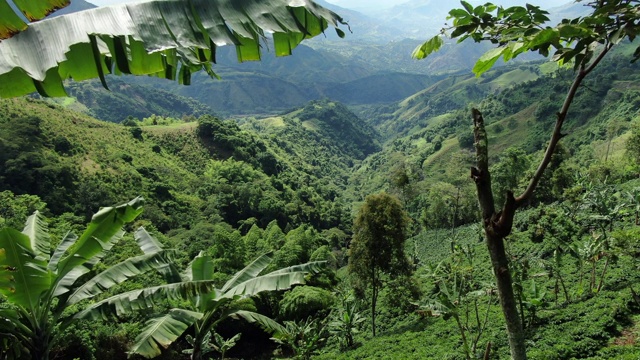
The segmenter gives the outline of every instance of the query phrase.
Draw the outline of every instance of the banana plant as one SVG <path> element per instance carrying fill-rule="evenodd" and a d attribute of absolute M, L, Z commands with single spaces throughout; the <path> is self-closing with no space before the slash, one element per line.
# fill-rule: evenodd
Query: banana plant
<path fill-rule="evenodd" d="M 319 319 L 310 318 L 300 322 L 286 321 L 283 331 L 275 334 L 272 340 L 291 349 L 294 354 L 294 359 L 303 360 L 309 360 L 326 341 L 326 321 Z"/>
<path fill-rule="evenodd" d="M 138 198 L 120 206 L 104 208 L 94 215 L 83 234 L 79 237 L 69 233 L 64 237 L 55 250 L 51 251 L 50 235 L 41 214 L 37 211 L 28 218 L 23 231 L 7 228 L 0 229 L 0 293 L 6 298 L 6 303 L 0 305 L 0 333 L 15 339 L 33 360 L 47 360 L 52 347 L 73 319 L 66 316 L 79 303 L 94 297 L 132 277 L 153 269 L 157 269 L 175 281 L 180 281 L 179 274 L 172 265 L 173 250 L 166 250 L 142 229 L 138 230 L 135 237 L 144 254 L 129 258 L 96 274 L 94 269 L 107 253 L 124 235 L 123 226 L 137 217 L 142 211 L 143 198 Z"/>
<path fill-rule="evenodd" d="M 269 332 L 277 334 L 285 331 L 284 327 L 269 317 L 254 312 L 232 308 L 232 302 L 268 291 L 286 290 L 297 284 L 304 284 L 307 273 L 316 273 L 324 267 L 325 261 L 311 262 L 281 269 L 266 274 L 260 275 L 272 260 L 270 253 L 262 255 L 237 273 L 220 288 L 216 288 L 212 279 L 215 267 L 212 257 L 201 253 L 190 263 L 183 275 L 183 282 L 173 283 L 131 291 L 116 295 L 95 303 L 75 315 L 73 319 L 87 319 L 96 320 L 107 318 L 112 314 L 121 315 L 140 309 L 145 309 L 155 306 L 158 301 L 166 299 L 187 300 L 192 304 L 190 309 L 174 308 L 166 313 L 148 320 L 145 327 L 130 350 L 130 354 L 138 354 L 150 359 L 161 354 L 162 348 L 166 348 L 188 330 L 192 333 L 193 340 L 191 358 L 195 360 L 202 360 L 207 336 L 222 321 L 228 318 L 241 319 L 258 325 Z"/>
<path fill-rule="evenodd" d="M 202 349 L 201 351 L 204 356 L 212 352 L 217 351 L 220 355 L 222 360 L 225 360 L 225 355 L 227 351 L 234 347 L 239 340 L 242 334 L 238 333 L 231 338 L 225 340 L 223 337 L 214 331 L 213 331 L 206 334 L 203 338 Z M 194 338 L 190 335 L 187 335 L 185 338 L 190 345 L 194 346 L 195 342 Z M 181 352 L 190 355 L 193 353 L 193 349 L 186 349 Z"/>
<path fill-rule="evenodd" d="M 191 73 L 200 70 L 206 71 L 210 76 L 217 77 L 212 66 L 215 61 L 216 50 L 219 46 L 235 45 L 239 61 L 260 60 L 263 43 L 271 42 L 276 56 L 290 55 L 295 47 L 303 40 L 320 34 L 331 24 L 341 37 L 345 34 L 337 25 L 344 22 L 339 16 L 309 0 L 155 0 L 96 8 L 68 15 L 39 20 L 49 13 L 68 4 L 70 0 L 13 0 L 24 16 L 17 14 L 5 0 L 0 0 L 0 97 L 15 97 L 38 91 L 42 96 L 66 96 L 63 81 L 72 78 L 77 81 L 98 77 L 106 88 L 106 74 L 149 75 L 178 81 L 182 84 L 189 84 Z M 25 16 L 31 23 L 24 21 Z"/>
<path fill-rule="evenodd" d="M 333 320 L 328 325 L 330 333 L 338 338 L 341 350 L 347 350 L 354 347 L 354 335 L 358 333 L 360 325 L 367 319 L 358 311 L 358 304 L 352 294 L 342 298 L 342 304 L 333 315 Z"/>

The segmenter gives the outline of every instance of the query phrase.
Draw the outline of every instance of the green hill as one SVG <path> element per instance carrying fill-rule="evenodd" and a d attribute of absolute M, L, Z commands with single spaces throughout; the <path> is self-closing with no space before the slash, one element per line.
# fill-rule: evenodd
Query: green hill
<path fill-rule="evenodd" d="M 494 163 L 499 161 L 503 152 L 509 148 L 520 148 L 527 154 L 536 154 L 548 141 L 549 129 L 572 76 L 571 71 L 547 72 L 545 65 L 537 70 L 532 64 L 498 68 L 478 79 L 463 75 L 449 77 L 402 101 L 396 107 L 390 106 L 360 110 L 359 116 L 376 121 L 372 125 L 389 138 L 382 151 L 368 158 L 354 171 L 350 182 L 355 198 L 384 189 L 393 190 L 391 179 L 400 167 L 410 175 L 417 194 L 426 191 L 437 181 L 469 186 L 467 170 L 473 161 L 471 152 L 473 145 L 469 107 L 474 106 L 482 111 L 488 124 L 490 152 Z M 572 153 L 596 151 L 601 154 L 605 151 L 602 144 L 611 138 L 613 155 L 622 141 L 617 138 L 629 130 L 631 122 L 637 116 L 634 108 L 638 94 L 636 89 L 640 80 L 636 75 L 636 65 L 623 58 L 614 57 L 601 65 L 580 91 L 570 112 L 566 127 L 567 136 L 561 144 Z M 420 209 L 427 205 L 424 198 L 415 197 L 415 204 L 407 204 L 412 209 Z M 631 74 L 622 78 L 621 73 Z"/>
<path fill-rule="evenodd" d="M 96 205 L 118 203 L 139 195 L 147 198 L 145 218 L 162 231 L 190 227 L 206 219 L 216 219 L 237 226 L 245 221 L 257 221 L 263 227 L 274 219 L 284 228 L 306 223 L 321 229 L 339 227 L 348 230 L 350 226 L 348 204 L 339 201 L 348 169 L 351 164 L 377 148 L 372 137 L 376 133 L 362 125 L 348 123 L 343 126 L 337 123 L 354 116 L 343 107 L 332 104 L 330 110 L 335 117 L 321 119 L 329 124 L 320 131 L 305 131 L 312 142 L 308 143 L 295 134 L 304 127 L 282 131 L 277 138 L 238 127 L 234 121 L 222 121 L 210 116 L 202 116 L 198 123 L 178 123 L 162 126 L 126 126 L 103 122 L 47 102 L 28 99 L 2 100 L 3 115 L 0 120 L 0 188 L 18 194 L 38 195 L 46 203 L 53 216 L 67 212 L 86 217 L 95 211 Z M 329 144 L 325 162 L 312 148 L 320 143 Z M 356 143 L 334 136 L 340 132 L 358 139 Z M 240 182 L 234 180 L 237 172 L 246 173 Z M 294 153 L 283 149 L 305 149 L 300 153 Z M 334 162 L 343 164 L 335 167 Z"/>
<path fill-rule="evenodd" d="M 131 77 L 120 77 L 110 76 L 106 78 L 109 90 L 105 89 L 99 81 L 95 80 L 80 82 L 69 82 L 67 86 L 67 92 L 70 98 L 48 100 L 65 107 L 69 107 L 74 110 L 84 112 L 98 119 L 118 123 L 129 117 L 141 119 L 154 115 L 178 118 L 188 115 L 198 117 L 205 114 L 214 114 L 213 110 L 207 106 L 191 98 L 181 96 L 153 87 L 141 85 Z"/>

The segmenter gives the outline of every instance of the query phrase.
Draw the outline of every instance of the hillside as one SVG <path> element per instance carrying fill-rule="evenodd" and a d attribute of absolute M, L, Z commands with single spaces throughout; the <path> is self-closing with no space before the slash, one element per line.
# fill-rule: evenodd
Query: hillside
<path fill-rule="evenodd" d="M 474 106 L 482 111 L 488 124 L 490 151 L 493 161 L 499 161 L 506 149 L 520 148 L 527 154 L 533 154 L 542 149 L 547 140 L 548 130 L 572 75 L 569 70 L 551 71 L 548 65 L 541 64 L 538 69 L 533 65 L 517 65 L 493 70 L 477 80 L 472 76 L 451 76 L 393 106 L 361 109 L 358 113 L 362 118 L 378 120 L 371 124 L 388 138 L 382 152 L 365 160 L 350 181 L 354 193 L 372 193 L 382 189 L 390 189 L 389 178 L 398 168 L 399 160 L 410 174 L 417 188 L 429 188 L 430 183 L 441 181 L 452 183 L 460 182 L 470 185 L 465 179 L 472 160 L 470 152 L 473 146 L 470 128 L 469 107 Z M 636 74 L 637 66 L 620 57 L 614 57 L 603 64 L 578 94 L 566 127 L 567 136 L 562 144 L 572 153 L 598 151 L 597 159 L 602 156 L 602 146 L 590 148 L 612 136 L 614 140 L 629 130 L 636 115 L 633 104 L 637 95 L 635 87 L 640 79 L 635 76 L 620 77 L 620 73 Z M 419 209 L 426 204 L 416 203 L 409 208 Z M 380 175 L 372 178 L 372 171 Z M 578 150 L 583 146 L 591 150 Z"/>
<path fill-rule="evenodd" d="M 37 194 L 47 205 L 53 216 L 69 211 L 85 218 L 95 209 L 95 203 L 118 203 L 142 194 L 147 200 L 145 218 L 163 231 L 191 226 L 212 216 L 235 226 L 256 217 L 263 226 L 276 219 L 283 228 L 309 222 L 319 229 L 335 227 L 350 229 L 347 203 L 335 204 L 346 184 L 347 171 L 352 164 L 377 148 L 374 131 L 368 128 L 344 107 L 333 104 L 311 105 L 321 115 L 316 119 L 305 117 L 306 127 L 297 119 L 299 126 L 280 130 L 277 137 L 240 129 L 233 121 L 222 121 L 210 116 L 202 116 L 198 122 L 184 123 L 173 118 L 171 125 L 139 126 L 109 124 L 46 102 L 28 99 L 2 100 L 3 114 L 1 125 L 0 188 L 19 194 Z M 228 167 L 230 177 L 234 171 L 248 171 L 254 175 L 245 179 L 246 190 L 236 181 L 232 191 L 218 183 L 216 172 Z M 234 192 L 249 190 L 257 181 L 260 185 L 231 206 L 219 196 L 233 196 Z M 270 198 L 275 202 L 256 208 L 250 205 L 264 197 Z M 325 144 L 324 159 L 310 149 Z M 295 148 L 303 150 L 300 154 L 282 150 Z M 332 216 L 320 216 L 332 210 Z M 345 126 L 345 119 L 352 125 Z"/>
<path fill-rule="evenodd" d="M 274 139 L 281 149 L 288 151 L 294 151 L 300 159 L 313 159 L 313 163 L 322 167 L 340 166 L 346 171 L 353 165 L 356 160 L 361 160 L 381 149 L 378 133 L 340 103 L 324 100 L 310 102 L 302 108 L 291 111 L 278 116 L 259 119 L 247 119 L 241 120 L 244 128 L 251 128 L 267 139 Z M 289 141 L 288 146 L 282 141 Z M 323 158 L 328 155 L 334 158 Z M 295 150 L 289 148 L 292 144 Z"/>
<path fill-rule="evenodd" d="M 106 78 L 109 90 L 105 89 L 98 80 L 94 80 L 82 82 L 69 82 L 67 86 L 68 98 L 50 100 L 64 107 L 68 107 L 74 110 L 82 112 L 104 121 L 119 123 L 129 117 L 141 119 L 154 115 L 178 118 L 188 115 L 198 117 L 205 114 L 214 114 L 213 110 L 207 106 L 195 100 L 168 92 L 157 88 L 141 85 L 130 77 L 120 77 L 110 76 Z"/>
<path fill-rule="evenodd" d="M 388 139 L 403 136 L 409 133 L 429 126 L 436 119 L 452 111 L 466 106 L 470 103 L 478 102 L 489 94 L 502 91 L 516 84 L 529 82 L 538 78 L 541 73 L 540 62 L 536 65 L 512 65 L 491 70 L 479 78 L 467 72 L 452 74 L 446 77 L 440 77 L 428 87 L 410 95 L 395 104 L 389 104 L 382 106 L 360 107 L 358 113 Z"/>

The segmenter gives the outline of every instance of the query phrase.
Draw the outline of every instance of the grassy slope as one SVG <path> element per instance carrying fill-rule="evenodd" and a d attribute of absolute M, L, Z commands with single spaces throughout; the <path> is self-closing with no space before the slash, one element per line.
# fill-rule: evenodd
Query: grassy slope
<path fill-rule="evenodd" d="M 3 105 L 7 106 L 8 111 L 16 117 L 35 115 L 44 120 L 41 127 L 46 137 L 59 136 L 64 136 L 73 144 L 78 144 L 78 150 L 68 158 L 78 165 L 89 163 L 95 163 L 93 172 L 97 171 L 116 174 L 131 171 L 131 166 L 154 166 L 166 168 L 170 177 L 169 181 L 181 184 L 190 179 L 191 175 L 184 169 L 184 164 L 180 162 L 178 158 L 168 153 L 156 153 L 152 151 L 154 143 L 150 141 L 136 141 L 131 135 L 129 128 L 119 125 L 97 120 L 86 115 L 71 111 L 67 111 L 55 105 L 45 104 L 41 101 L 18 98 L 20 99 L 2 100 Z M 132 164 L 128 164 L 118 157 L 124 154 L 129 154 L 134 158 Z"/>

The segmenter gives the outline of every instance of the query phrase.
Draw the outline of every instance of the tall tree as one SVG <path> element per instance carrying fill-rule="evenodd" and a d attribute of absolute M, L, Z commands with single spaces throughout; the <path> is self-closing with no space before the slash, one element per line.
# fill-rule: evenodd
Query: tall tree
<path fill-rule="evenodd" d="M 404 244 L 406 237 L 406 232 L 409 220 L 398 199 L 386 193 L 381 193 L 368 196 L 360 210 L 354 222 L 354 234 L 350 249 L 349 270 L 357 279 L 371 288 L 372 332 L 375 337 L 376 328 L 375 324 L 376 310 L 376 305 L 380 289 L 383 285 L 383 275 L 395 277 L 409 272 L 408 262 L 404 253 Z"/>
<path fill-rule="evenodd" d="M 335 26 L 343 21 L 338 15 L 308 0 L 266 0 L 159 0 L 102 7 L 40 21 L 44 16 L 58 8 L 68 5 L 70 0 L 12 1 L 32 23 L 27 24 L 11 8 L 6 0 L 0 0 L 0 97 L 20 96 L 37 91 L 44 96 L 66 96 L 62 81 L 72 77 L 76 81 L 99 77 L 106 88 L 105 74 L 112 73 L 119 74 L 150 75 L 175 80 L 188 85 L 192 71 L 205 70 L 210 76 L 217 76 L 212 68 L 217 47 L 229 44 L 235 44 L 239 61 L 260 60 L 261 42 L 267 39 L 265 34 L 270 34 L 276 56 L 290 55 L 293 49 L 303 40 L 320 34 L 330 25 Z M 340 37 L 345 34 L 336 27 Z"/>
<path fill-rule="evenodd" d="M 506 323 L 512 358 L 517 360 L 526 359 L 525 334 L 520 320 L 514 295 L 508 259 L 505 252 L 504 239 L 511 233 L 515 211 L 530 200 L 545 171 L 563 134 L 562 127 L 568 115 L 569 109 L 583 81 L 612 49 L 617 44 L 626 39 L 633 41 L 639 29 L 640 7 L 637 1 L 615 0 L 581 1 L 591 8 L 591 14 L 573 19 L 564 19 L 556 26 L 548 26 L 548 12 L 530 4 L 505 8 L 488 3 L 474 7 L 465 1 L 461 1 L 463 8 L 450 10 L 449 18 L 453 20 L 451 26 L 442 30 L 440 34 L 425 42 L 414 51 L 413 57 L 424 58 L 444 45 L 443 37 L 459 38 L 458 43 L 470 37 L 476 42 L 488 41 L 498 45 L 479 58 L 473 69 L 477 76 L 490 69 L 501 56 L 506 62 L 526 52 L 537 52 L 544 56 L 553 55 L 552 59 L 561 65 L 568 64 L 572 65 L 576 75 L 568 90 L 563 103 L 556 113 L 556 121 L 543 158 L 525 190 L 518 197 L 511 191 L 506 191 L 504 204 L 500 210 L 495 207 L 489 168 L 488 139 L 482 114 L 476 109 L 472 110 L 476 156 L 476 166 L 471 169 L 471 175 L 476 185 L 489 252 L 496 279 L 500 301 Z M 640 46 L 633 54 L 634 61 L 640 58 Z"/>

